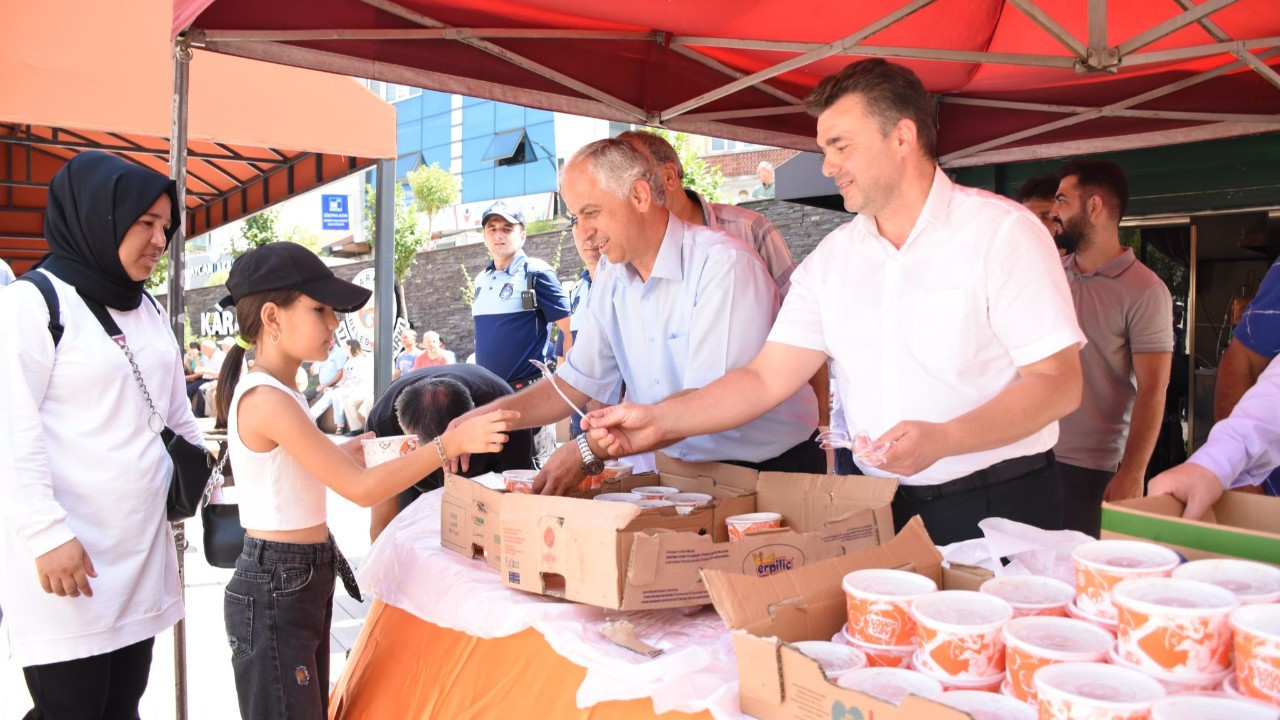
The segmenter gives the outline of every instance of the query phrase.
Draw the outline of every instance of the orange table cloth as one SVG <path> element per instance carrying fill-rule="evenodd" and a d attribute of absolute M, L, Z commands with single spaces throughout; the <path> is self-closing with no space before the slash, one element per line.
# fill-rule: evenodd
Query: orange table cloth
<path fill-rule="evenodd" d="M 606 702 L 584 709 L 576 707 L 575 696 L 587 670 L 558 655 L 537 630 L 529 629 L 508 637 L 484 639 L 432 624 L 396 607 L 375 601 L 331 698 L 330 720 L 423 720 L 429 718 L 464 720 L 471 718 L 545 718 L 559 720 L 633 720 L 658 717 L 673 720 L 712 720 L 708 712 L 693 714 L 674 712 L 655 715 L 651 699 Z"/>

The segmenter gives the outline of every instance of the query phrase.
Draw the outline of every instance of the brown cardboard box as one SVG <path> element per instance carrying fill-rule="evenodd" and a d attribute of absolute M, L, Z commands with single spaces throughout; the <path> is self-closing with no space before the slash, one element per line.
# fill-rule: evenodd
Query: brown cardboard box
<path fill-rule="evenodd" d="M 1280 565 L 1280 498 L 1227 491 L 1208 511 L 1202 521 L 1187 521 L 1180 517 L 1185 506 L 1170 495 L 1162 495 L 1145 497 L 1104 504 L 1102 514 L 1102 538 L 1149 540 L 1168 546 L 1189 559 L 1221 557 L 1235 557 Z"/>
<path fill-rule="evenodd" d="M 501 571 L 501 537 L 499 515 L 505 491 L 491 489 L 471 479 L 446 473 L 441 511 L 441 545 L 470 558 L 483 558 L 488 566 L 496 571 Z"/>
<path fill-rule="evenodd" d="M 707 568 L 757 575 L 770 575 L 793 570 L 815 561 L 878 545 L 892 537 L 892 518 L 889 503 L 896 489 L 896 479 L 758 472 L 740 467 L 712 463 L 692 464 L 662 462 L 662 474 L 623 479 L 620 489 L 658 483 L 714 495 L 716 504 L 680 516 L 671 508 L 643 509 L 626 503 L 602 503 L 578 498 L 508 495 L 502 499 L 501 528 L 504 583 L 520 589 L 614 609 L 649 609 L 703 604 L 710 601 L 700 571 Z M 776 511 L 783 514 L 787 527 L 730 544 L 723 530 L 724 516 L 759 510 Z"/>
<path fill-rule="evenodd" d="M 921 698 L 909 697 L 896 706 L 828 682 L 817 662 L 800 654 L 788 643 L 816 639 L 826 640 L 835 635 L 846 621 L 846 603 L 841 581 L 846 573 L 865 568 L 890 568 L 908 570 L 930 577 L 944 589 L 974 589 L 991 574 L 977 568 L 941 568 L 941 557 L 917 517 L 890 543 L 806 566 L 777 577 L 753 577 L 716 570 L 704 571 L 704 578 L 717 611 L 734 632 L 734 643 L 739 669 L 741 710 L 761 720 L 825 720 L 850 717 L 877 718 L 884 720 L 956 720 L 968 718 L 967 714 Z"/>

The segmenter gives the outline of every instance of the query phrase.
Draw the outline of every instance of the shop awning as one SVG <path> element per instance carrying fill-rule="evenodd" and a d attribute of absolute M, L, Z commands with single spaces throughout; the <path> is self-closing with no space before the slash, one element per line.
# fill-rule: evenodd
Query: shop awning
<path fill-rule="evenodd" d="M 823 77 L 860 57 L 885 57 L 911 66 L 939 98 L 940 154 L 943 165 L 960 166 L 1168 144 L 1280 130 L 1280 4 L 1272 0 L 902 0 L 827 1 L 641 0 L 605 3 L 598 0 L 327 0 L 319 5 L 309 0 L 174 0 L 173 34 L 186 31 L 194 45 L 225 53 L 554 110 L 812 151 L 815 121 L 803 112 L 800 100 Z"/>
<path fill-rule="evenodd" d="M 21 272 L 44 253 L 43 222 L 47 183 L 69 156 L 86 149 L 101 149 L 167 175 L 173 90 L 172 46 L 167 37 L 171 8 L 167 0 L 124 0 L 107 4 L 93 0 L 65 0 L 59 3 L 55 20 L 41 3 L 6 3 L 0 28 L 0 256 Z M 193 236 L 395 155 L 395 109 L 349 78 L 197 51 L 191 63 L 190 146 L 187 181 L 187 235 Z"/>

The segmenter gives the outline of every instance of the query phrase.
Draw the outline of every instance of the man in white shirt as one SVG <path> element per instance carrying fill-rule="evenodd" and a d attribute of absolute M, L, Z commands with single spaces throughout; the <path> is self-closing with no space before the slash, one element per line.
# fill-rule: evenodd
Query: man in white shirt
<path fill-rule="evenodd" d="M 675 438 L 721 431 L 751 420 L 802 386 L 830 357 L 850 430 L 892 444 L 878 463 L 870 454 L 857 462 L 864 473 L 902 477 L 893 515 L 898 528 L 918 513 L 939 545 L 979 536 L 978 521 L 997 515 L 1051 529 L 1061 527 L 1061 486 L 1050 452 L 1057 438 L 1057 420 L 1080 404 L 1081 382 L 1078 348 L 1083 338 L 1051 236 L 1032 214 L 1009 199 L 953 184 L 935 163 L 934 106 L 917 77 L 906 68 L 879 60 L 864 60 L 822 81 L 807 102 L 818 118 L 818 143 L 824 153 L 823 172 L 834 180 L 847 208 L 859 217 L 832 232 L 796 270 L 788 296 L 762 351 L 752 361 L 699 391 L 651 407 L 628 404 L 591 414 L 589 436 L 611 455 L 659 447 Z"/>
<path fill-rule="evenodd" d="M 1171 494 L 1185 504 L 1183 518 L 1199 519 L 1221 496 L 1225 489 L 1258 485 L 1264 481 L 1272 470 L 1280 466 L 1280 362 L 1272 360 L 1252 387 L 1243 396 L 1228 416 L 1214 425 L 1206 442 L 1187 461 L 1158 475 L 1149 482 L 1149 495 Z"/>
<path fill-rule="evenodd" d="M 577 408 L 591 398 L 607 404 L 618 402 L 624 382 L 628 398 L 650 403 L 703 386 L 750 360 L 764 342 L 780 303 L 777 288 L 760 258 L 742 239 L 683 221 L 663 208 L 663 188 L 652 158 L 626 140 L 612 139 L 590 143 L 573 156 L 564 171 L 560 190 L 585 240 L 597 246 L 609 261 L 595 279 L 587 318 L 554 381 Z M 667 453 L 687 461 L 736 461 L 759 469 L 824 473 L 825 458 L 813 439 L 817 423 L 817 399 L 806 384 L 779 396 L 753 420 L 714 434 L 678 439 Z M 535 491 L 559 495 L 579 485 L 605 455 L 582 435 L 553 454 L 535 482 Z M 551 382 L 544 382 L 473 411 L 480 414 L 500 407 L 520 411 L 520 427 L 545 425 L 570 415 L 570 406 L 557 396 Z"/>

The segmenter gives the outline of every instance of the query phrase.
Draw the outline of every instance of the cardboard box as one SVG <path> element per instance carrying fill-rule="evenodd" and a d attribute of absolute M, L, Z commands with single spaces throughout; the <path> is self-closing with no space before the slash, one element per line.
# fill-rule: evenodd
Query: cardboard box
<path fill-rule="evenodd" d="M 846 601 L 842 586 L 843 575 L 862 568 L 888 568 L 914 571 L 934 580 L 943 589 L 975 589 L 992 575 L 985 570 L 961 567 L 942 569 L 940 554 L 916 517 L 890 543 L 805 566 L 787 574 L 773 577 L 753 577 L 716 570 L 704 571 L 704 578 L 716 609 L 734 633 L 734 645 L 738 663 L 741 711 L 761 720 L 829 720 L 833 718 L 877 718 L 881 720 L 956 720 L 968 718 L 967 714 L 918 697 L 907 697 L 899 706 L 829 683 L 817 662 L 799 653 L 789 643 L 807 640 L 829 640 L 846 622 Z"/>
<path fill-rule="evenodd" d="M 1168 546 L 1189 559 L 1233 557 L 1280 565 L 1280 498 L 1228 491 L 1206 514 L 1201 522 L 1181 519 L 1184 505 L 1170 495 L 1158 495 L 1102 504 L 1102 538 L 1150 540 Z"/>
<path fill-rule="evenodd" d="M 490 488 L 472 479 L 446 473 L 444 484 L 445 489 L 441 510 L 441 545 L 470 558 L 483 559 L 490 568 L 501 572 L 501 548 L 502 542 L 499 516 L 505 491 Z"/>
<path fill-rule="evenodd" d="M 767 575 L 789 572 L 819 560 L 882 544 L 892 537 L 892 516 L 889 504 L 896 489 L 896 479 L 758 472 L 740 467 L 711 463 L 695 464 L 661 462 L 661 474 L 623 479 L 622 488 L 659 483 L 717 496 L 717 503 L 682 516 L 672 508 L 643 509 L 627 503 L 604 503 L 569 497 L 510 495 L 503 497 L 501 515 L 502 572 L 505 584 L 527 591 L 614 609 L 649 609 L 695 605 L 710 602 L 700 571 L 712 568 L 728 572 Z M 788 527 L 729 543 L 722 527 L 724 516 L 758 510 L 780 511 Z"/>

